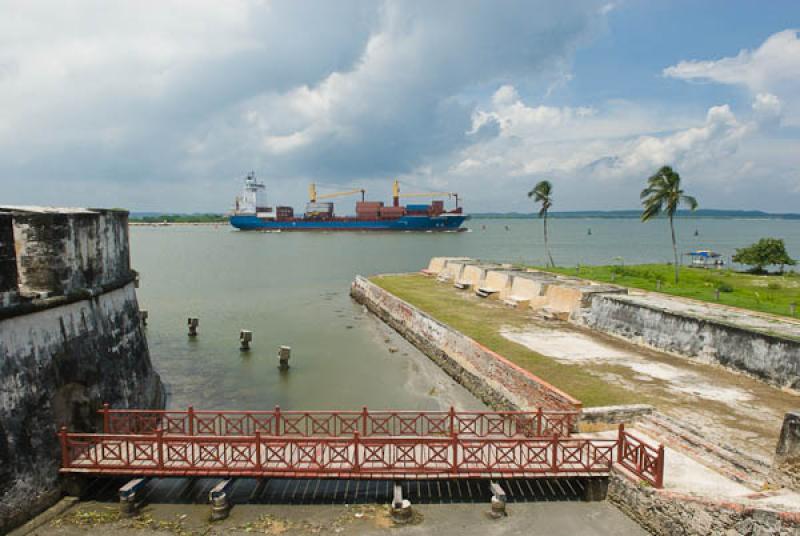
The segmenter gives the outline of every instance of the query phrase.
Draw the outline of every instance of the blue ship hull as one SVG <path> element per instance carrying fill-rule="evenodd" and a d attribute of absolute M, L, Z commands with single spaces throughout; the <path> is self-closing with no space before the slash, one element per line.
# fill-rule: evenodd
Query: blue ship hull
<path fill-rule="evenodd" d="M 404 216 L 400 218 L 391 220 L 360 220 L 354 219 L 312 220 L 297 219 L 282 221 L 272 221 L 259 218 L 254 215 L 240 215 L 232 215 L 229 221 L 232 226 L 241 230 L 257 230 L 266 231 L 270 230 L 293 231 L 437 231 L 457 231 L 468 217 L 463 215 L 430 216 Z"/>

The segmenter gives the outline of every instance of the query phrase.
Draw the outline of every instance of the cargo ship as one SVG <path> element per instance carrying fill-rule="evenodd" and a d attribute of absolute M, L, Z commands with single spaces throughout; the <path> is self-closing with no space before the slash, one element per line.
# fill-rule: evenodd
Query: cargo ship
<path fill-rule="evenodd" d="M 386 207 L 382 201 L 367 201 L 364 189 L 358 189 L 318 195 L 314 183 L 309 186 L 309 201 L 302 215 L 296 216 L 291 206 L 271 206 L 265 202 L 265 185 L 257 180 L 253 172 L 246 177 L 242 195 L 237 197 L 234 209 L 229 218 L 231 226 L 241 230 L 282 231 L 454 231 L 466 230 L 460 226 L 468 217 L 459 205 L 459 194 L 447 192 L 401 193 L 398 181 L 394 181 L 392 205 Z M 356 204 L 355 216 L 336 216 L 334 202 L 324 200 L 338 197 L 360 194 L 361 198 Z M 455 198 L 455 207 L 447 211 L 443 200 L 433 200 L 428 204 L 416 204 L 400 205 L 402 197 L 438 197 Z"/>

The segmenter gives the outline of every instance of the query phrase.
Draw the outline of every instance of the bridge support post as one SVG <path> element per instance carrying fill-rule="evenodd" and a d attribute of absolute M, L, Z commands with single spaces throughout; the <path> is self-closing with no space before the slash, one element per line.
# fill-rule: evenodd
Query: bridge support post
<path fill-rule="evenodd" d="M 136 515 L 137 511 L 136 493 L 142 488 L 147 481 L 147 478 L 138 478 L 129 481 L 119 489 L 119 504 L 120 514 L 124 517 L 130 517 Z"/>
<path fill-rule="evenodd" d="M 499 519 L 508 515 L 506 509 L 507 496 L 506 496 L 505 492 L 498 482 L 494 481 L 490 481 L 490 488 L 492 492 L 490 517 L 494 519 Z"/>
<path fill-rule="evenodd" d="M 253 338 L 252 335 L 252 331 L 246 330 L 240 330 L 240 351 L 250 351 L 250 344 Z"/>
<path fill-rule="evenodd" d="M 227 518 L 230 512 L 232 506 L 228 496 L 233 479 L 228 479 L 219 482 L 209 493 L 209 501 L 211 505 L 211 521 L 219 521 Z"/>
<path fill-rule="evenodd" d="M 278 355 L 279 359 L 279 368 L 282 370 L 289 370 L 289 362 L 291 355 L 291 347 L 287 346 L 280 346 Z"/>
<path fill-rule="evenodd" d="M 609 477 L 591 477 L 584 479 L 583 500 L 587 502 L 593 502 L 606 500 L 607 494 Z"/>
<path fill-rule="evenodd" d="M 391 516 L 394 522 L 398 524 L 408 524 L 413 518 L 413 512 L 410 501 L 403 499 L 402 494 L 401 482 L 394 482 L 394 491 L 391 509 Z"/>

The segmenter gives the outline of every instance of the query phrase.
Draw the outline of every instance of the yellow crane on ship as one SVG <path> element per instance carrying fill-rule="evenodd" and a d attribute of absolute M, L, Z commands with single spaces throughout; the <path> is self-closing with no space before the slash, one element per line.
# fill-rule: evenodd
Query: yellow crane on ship
<path fill-rule="evenodd" d="M 315 203 L 319 200 L 325 199 L 329 199 L 344 196 L 353 195 L 359 193 L 361 194 L 361 200 L 364 201 L 365 197 L 365 189 L 356 189 L 319 195 L 317 193 L 315 184 L 311 183 L 309 186 L 309 198 L 311 203 Z"/>
<path fill-rule="evenodd" d="M 393 184 L 393 202 L 394 206 L 399 206 L 399 201 L 401 197 L 428 197 L 443 196 L 454 197 L 456 208 L 459 206 L 459 194 L 454 192 L 429 192 L 407 193 L 400 193 L 399 181 L 395 180 Z"/>

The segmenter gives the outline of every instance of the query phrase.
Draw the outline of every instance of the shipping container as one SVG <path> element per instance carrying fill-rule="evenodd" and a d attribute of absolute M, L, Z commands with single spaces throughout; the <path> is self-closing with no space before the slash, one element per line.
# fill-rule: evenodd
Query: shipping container
<path fill-rule="evenodd" d="M 276 208 L 276 212 L 278 219 L 290 219 L 294 217 L 294 212 L 293 207 L 285 206 L 279 206 Z"/>
<path fill-rule="evenodd" d="M 426 212 L 429 210 L 430 206 L 426 204 L 410 204 L 406 206 L 407 211 L 422 212 Z"/>
<path fill-rule="evenodd" d="M 389 218 L 394 219 L 399 218 L 405 215 L 405 207 L 385 207 L 380 210 L 380 216 L 383 218 Z"/>

